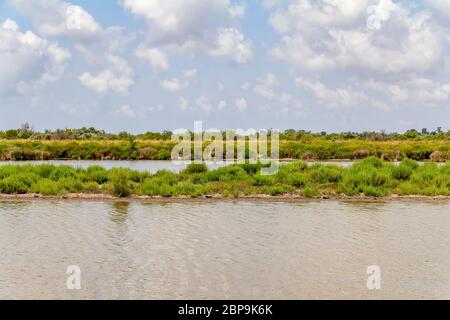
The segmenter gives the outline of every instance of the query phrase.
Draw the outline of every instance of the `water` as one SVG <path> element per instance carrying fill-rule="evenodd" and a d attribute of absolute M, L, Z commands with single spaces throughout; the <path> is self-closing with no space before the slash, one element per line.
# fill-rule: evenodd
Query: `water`
<path fill-rule="evenodd" d="M 450 203 L 426 202 L 352 203 L 328 202 L 261 202 L 243 201 L 147 203 L 143 202 L 26 201 L 22 202 L 0 202 L 0 299 L 54 299 L 118 298 L 125 299 L 293 299 L 357 298 L 372 299 L 416 298 L 450 299 Z M 77 265 L 81 268 L 82 290 L 74 291 L 66 289 L 66 270 L 69 265 Z M 381 290 L 367 290 L 367 271 L 369 265 L 381 266 Z"/>
<path fill-rule="evenodd" d="M 0 161 L 0 166 L 5 165 L 49 164 L 58 165 L 64 165 L 82 168 L 86 168 L 90 166 L 101 166 L 107 169 L 110 169 L 119 167 L 132 169 L 138 171 L 148 171 L 154 173 L 163 169 L 175 172 L 178 172 L 186 168 L 186 164 L 176 164 L 172 161 L 142 160 L 135 161 L 117 160 L 46 160 L 42 161 Z M 332 164 L 345 167 L 351 166 L 354 162 L 350 161 L 325 161 L 309 162 L 310 166 L 315 163 L 326 164 Z M 215 169 L 225 165 L 233 164 L 229 161 L 222 163 L 217 163 L 209 165 L 207 166 L 211 169 Z M 287 163 L 287 161 L 282 161 L 282 163 Z M 442 163 L 437 165 L 443 165 Z"/>

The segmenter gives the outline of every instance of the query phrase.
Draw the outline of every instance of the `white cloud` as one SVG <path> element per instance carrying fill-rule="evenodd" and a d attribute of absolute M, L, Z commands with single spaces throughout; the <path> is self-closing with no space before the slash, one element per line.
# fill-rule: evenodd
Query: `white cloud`
<path fill-rule="evenodd" d="M 229 8 L 229 12 L 230 16 L 234 18 L 237 17 L 241 17 L 245 15 L 246 8 L 246 4 L 245 3 L 242 3 L 233 5 Z"/>
<path fill-rule="evenodd" d="M 267 8 L 271 8 L 279 5 L 283 3 L 285 1 L 283 0 L 263 0 L 262 2 L 264 7 Z"/>
<path fill-rule="evenodd" d="M 438 14 L 436 15 L 442 16 L 446 18 L 450 17 L 450 2 L 447 0 L 425 0 L 424 2 L 434 10 Z M 448 23 L 448 19 L 446 22 Z"/>
<path fill-rule="evenodd" d="M 189 101 L 185 98 L 181 96 L 180 98 L 179 96 L 179 102 L 178 104 L 180 109 L 184 111 L 186 111 L 189 107 Z"/>
<path fill-rule="evenodd" d="M 239 98 L 241 99 L 236 99 L 235 102 L 235 106 L 240 110 L 245 110 L 247 107 L 248 106 L 247 101 L 245 98 Z"/>
<path fill-rule="evenodd" d="M 353 70 L 358 71 L 362 74 L 367 73 L 385 75 L 394 75 L 429 71 L 438 68 L 443 60 L 443 34 L 435 25 L 426 12 L 412 12 L 400 3 L 389 0 L 354 0 L 340 1 L 322 0 L 318 1 L 306 0 L 297 0 L 286 9 L 281 9 L 272 14 L 270 21 L 272 25 L 282 36 L 282 41 L 272 48 L 271 52 L 274 57 L 298 68 L 307 71 L 320 72 L 332 70 Z"/>
<path fill-rule="evenodd" d="M 330 108 L 349 107 L 359 107 L 370 101 L 366 95 L 357 91 L 353 91 L 352 89 L 348 88 L 342 88 L 330 89 L 324 84 L 318 81 L 312 81 L 305 79 L 301 77 L 297 77 L 295 80 L 297 85 L 298 86 L 312 93 L 318 101 Z"/>
<path fill-rule="evenodd" d="M 224 100 L 220 100 L 222 101 L 219 101 L 218 105 L 218 109 L 220 110 L 224 110 L 227 106 L 227 102 Z"/>
<path fill-rule="evenodd" d="M 16 22 L 10 19 L 8 19 L 0 25 L 0 92 L 8 93 L 15 92 L 23 93 L 29 89 L 38 86 L 60 79 L 64 71 L 64 65 L 66 61 L 70 59 L 71 55 L 69 51 L 61 47 L 56 43 L 40 37 L 30 31 L 21 32 Z"/>
<path fill-rule="evenodd" d="M 195 69 L 188 69 L 183 72 L 184 77 L 187 78 L 195 78 L 197 75 L 197 70 Z"/>
<path fill-rule="evenodd" d="M 285 93 L 282 93 L 279 97 L 279 102 L 283 104 L 287 104 L 291 103 L 293 99 L 291 95 L 287 93 L 283 92 Z"/>
<path fill-rule="evenodd" d="M 167 90 L 173 92 L 179 91 L 185 88 L 189 85 L 189 83 L 185 81 L 183 81 L 177 78 L 172 78 L 174 79 L 167 80 L 163 80 L 161 84 L 162 87 Z"/>
<path fill-rule="evenodd" d="M 228 20 L 241 11 L 240 7 L 233 6 L 229 0 L 166 0 L 162 1 L 158 0 L 122 0 L 121 3 L 124 8 L 136 16 L 144 17 L 149 22 L 149 29 L 153 37 L 163 41 L 183 43 L 188 39 L 193 39 L 197 40 L 204 37 L 206 33 L 217 24 L 225 24 Z"/>
<path fill-rule="evenodd" d="M 204 112 L 211 112 L 213 109 L 213 107 L 208 97 L 204 96 L 199 96 L 201 97 L 197 98 L 196 103 Z"/>
<path fill-rule="evenodd" d="M 257 85 L 256 83 L 253 87 L 253 92 L 265 98 L 269 99 L 273 99 L 277 96 L 272 88 L 278 86 L 279 82 L 277 78 L 273 73 L 269 72 L 262 78 L 257 80 Z"/>
<path fill-rule="evenodd" d="M 244 91 L 248 91 L 250 89 L 251 85 L 251 83 L 249 82 L 245 82 L 241 85 L 241 89 Z"/>
<path fill-rule="evenodd" d="M 243 34 L 237 30 L 233 28 L 224 28 L 219 31 L 218 37 L 214 47 L 210 52 L 211 55 L 216 56 L 229 56 L 233 57 L 234 61 L 239 64 L 247 64 L 251 62 L 252 58 L 252 46 L 250 42 L 246 40 Z"/>
<path fill-rule="evenodd" d="M 250 61 L 252 54 L 251 44 L 242 33 L 233 27 L 233 19 L 244 15 L 246 7 L 244 3 L 232 4 L 230 0 L 154 0 L 122 0 L 121 3 L 124 8 L 136 16 L 145 18 L 149 25 L 149 40 L 160 44 L 161 46 L 175 48 L 182 54 L 197 52 L 205 53 L 215 56 L 229 57 L 239 64 L 245 64 Z"/>
<path fill-rule="evenodd" d="M 109 68 L 96 75 L 92 75 L 90 72 L 86 72 L 79 76 L 79 79 L 82 84 L 88 88 L 100 94 L 104 94 L 110 91 L 120 94 L 128 94 L 129 90 L 134 84 L 134 72 L 125 60 L 117 56 L 109 56 L 108 59 L 111 65 Z"/>
<path fill-rule="evenodd" d="M 419 107 L 436 107 L 448 103 L 450 96 L 450 81 L 447 83 L 443 83 L 424 78 L 417 78 L 409 80 L 401 81 L 394 83 L 389 83 L 373 80 L 364 83 L 363 87 L 367 90 L 372 91 L 375 96 L 382 97 L 386 102 L 386 103 L 393 106 L 408 107 L 414 106 Z"/>
<path fill-rule="evenodd" d="M 449 24 L 443 19 L 437 19 L 450 5 L 450 1 L 432 0 L 425 0 L 429 7 L 419 6 L 414 7 L 411 3 L 389 0 L 294 0 L 289 5 L 278 8 L 272 12 L 269 22 L 280 36 L 279 42 L 271 48 L 270 52 L 275 59 L 285 62 L 293 72 L 302 76 L 296 78 L 296 85 L 310 93 L 313 103 L 331 108 L 355 107 L 362 108 L 380 108 L 386 110 L 392 110 L 397 107 L 447 106 L 450 98 L 447 85 L 445 72 L 450 65 L 445 53 L 450 50 Z M 296 98 L 276 94 L 272 88 L 259 81 L 253 88 L 254 92 L 267 98 L 274 99 L 285 105 L 293 104 Z"/>
<path fill-rule="evenodd" d="M 146 48 L 142 46 L 140 46 L 136 51 L 135 53 L 138 58 L 143 59 L 149 62 L 152 67 L 154 71 L 159 72 L 166 71 L 169 67 L 169 63 L 166 54 L 161 50 L 157 48 Z"/>
<path fill-rule="evenodd" d="M 131 107 L 130 105 L 123 105 L 116 110 L 116 114 L 124 115 L 125 116 L 130 118 L 134 118 L 136 117 L 136 113 L 135 112 Z"/>
<path fill-rule="evenodd" d="M 37 29 L 40 34 L 47 36 L 63 36 L 78 41 L 92 41 L 101 31 L 101 27 L 97 21 L 85 10 L 81 7 L 69 3 L 61 0 L 9 0 L 21 14 L 31 17 L 33 24 Z"/>
<path fill-rule="evenodd" d="M 270 72 L 266 74 L 264 78 L 259 80 L 260 83 L 266 87 L 274 87 L 278 85 L 279 83 L 279 82 L 277 78 L 273 73 Z"/>
<path fill-rule="evenodd" d="M 265 98 L 271 99 L 275 98 L 275 92 L 270 88 L 268 88 L 260 84 L 256 84 L 253 88 L 253 92 Z"/>

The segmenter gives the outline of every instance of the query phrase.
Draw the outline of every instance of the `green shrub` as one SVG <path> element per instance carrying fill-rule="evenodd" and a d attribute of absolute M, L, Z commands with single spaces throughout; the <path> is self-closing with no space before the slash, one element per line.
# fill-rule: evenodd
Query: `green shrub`
<path fill-rule="evenodd" d="M 253 185 L 258 186 L 267 186 L 272 185 L 274 184 L 276 180 L 275 176 L 271 176 L 265 175 L 257 174 L 253 176 Z"/>
<path fill-rule="evenodd" d="M 267 194 L 272 196 L 276 196 L 288 194 L 293 192 L 294 190 L 291 186 L 283 185 L 277 185 L 273 186 L 268 186 L 262 189 L 264 194 Z"/>
<path fill-rule="evenodd" d="M 156 178 L 158 178 L 158 181 L 163 184 L 167 184 L 167 185 L 171 186 L 175 185 L 178 181 L 178 175 L 170 171 L 166 170 L 160 170 L 153 176 Z"/>
<path fill-rule="evenodd" d="M 388 193 L 389 193 L 387 188 L 370 186 L 365 186 L 364 185 L 363 190 L 364 195 L 371 197 L 382 197 L 388 195 Z"/>
<path fill-rule="evenodd" d="M 50 174 L 57 168 L 54 165 L 44 164 L 43 165 L 35 166 L 33 169 L 39 176 L 45 178 L 49 178 Z"/>
<path fill-rule="evenodd" d="M 127 197 L 131 195 L 132 193 L 132 188 L 131 184 L 128 179 L 129 179 L 129 170 L 119 168 L 119 169 L 115 168 L 117 169 L 112 169 L 110 172 L 110 179 L 112 183 L 112 189 L 113 195 L 117 196 L 118 197 Z"/>
<path fill-rule="evenodd" d="M 131 188 L 129 184 L 126 180 L 116 180 L 114 181 L 113 182 L 113 194 L 118 197 L 127 197 L 131 195 Z"/>
<path fill-rule="evenodd" d="M 419 195 L 420 193 L 420 189 L 417 185 L 410 182 L 404 182 L 403 184 L 402 182 L 396 190 L 396 193 L 400 195 Z"/>
<path fill-rule="evenodd" d="M 87 168 L 86 172 L 86 176 L 89 182 L 90 181 L 94 181 L 99 184 L 103 184 L 107 183 L 109 179 L 108 176 L 108 171 L 104 168 L 100 166 L 91 166 Z"/>
<path fill-rule="evenodd" d="M 394 179 L 401 180 L 408 180 L 411 176 L 413 172 L 413 170 L 411 167 L 404 165 L 400 164 L 399 166 L 393 168 L 392 171 L 392 175 Z"/>
<path fill-rule="evenodd" d="M 316 189 L 312 187 L 307 187 L 303 190 L 302 194 L 304 197 L 311 198 L 318 197 L 320 195 L 317 189 Z"/>
<path fill-rule="evenodd" d="M 65 190 L 70 193 L 76 193 L 80 192 L 83 188 L 83 183 L 79 180 L 76 179 L 72 177 L 66 177 L 58 180 L 58 183 L 60 188 Z"/>
<path fill-rule="evenodd" d="M 312 170 L 311 177 L 314 182 L 325 184 L 326 183 L 335 183 L 339 182 L 342 178 L 342 175 L 343 169 L 339 167 L 335 166 L 328 165 L 326 166 L 320 165 L 316 165 L 311 168 L 313 169 Z"/>
<path fill-rule="evenodd" d="M 381 168 L 383 165 L 383 161 L 380 159 L 376 157 L 368 157 L 358 162 L 357 164 L 361 166 L 368 166 L 376 168 Z"/>
<path fill-rule="evenodd" d="M 148 179 L 143 182 L 140 187 L 139 192 L 140 194 L 150 196 L 158 196 L 169 197 L 173 195 L 173 191 L 171 186 L 166 183 L 161 183 L 161 181 L 157 179 Z"/>
<path fill-rule="evenodd" d="M 209 181 L 218 181 L 225 182 L 234 181 L 245 180 L 248 176 L 245 170 L 237 165 L 230 165 L 232 166 L 227 166 L 219 168 L 215 170 L 207 172 L 207 176 Z"/>
<path fill-rule="evenodd" d="M 204 190 L 203 186 L 196 185 L 189 183 L 181 183 L 177 185 L 176 185 L 173 192 L 174 195 L 180 195 L 191 196 L 192 198 L 196 198 L 201 196 L 202 195 L 203 195 Z"/>
<path fill-rule="evenodd" d="M 62 178 L 72 178 L 76 177 L 77 173 L 76 174 L 76 169 L 73 168 L 68 166 L 61 166 L 57 167 L 50 173 L 48 177 L 50 180 L 57 181 Z"/>
<path fill-rule="evenodd" d="M 301 173 L 292 173 L 288 178 L 288 183 L 293 186 L 298 188 L 305 187 L 308 181 L 307 177 L 305 174 Z"/>
<path fill-rule="evenodd" d="M 181 172 L 187 174 L 204 173 L 208 171 L 208 169 L 205 163 L 191 163 Z"/>
<path fill-rule="evenodd" d="M 47 179 L 42 179 L 38 181 L 31 187 L 32 192 L 41 194 L 45 196 L 55 195 L 59 195 L 67 193 L 68 192 L 64 189 L 60 187 L 59 183 L 53 180 Z"/>
<path fill-rule="evenodd" d="M 29 187 L 23 183 L 23 181 L 17 177 L 13 176 L 12 176 L 5 178 L 0 181 L 0 193 L 9 194 L 24 194 L 28 192 Z"/>

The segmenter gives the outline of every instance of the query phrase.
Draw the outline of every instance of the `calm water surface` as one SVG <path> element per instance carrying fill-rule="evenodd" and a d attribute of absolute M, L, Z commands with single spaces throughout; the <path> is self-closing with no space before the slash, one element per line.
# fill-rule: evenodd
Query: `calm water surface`
<path fill-rule="evenodd" d="M 46 160 L 42 161 L 0 161 L 0 166 L 5 165 L 49 164 L 58 165 L 64 165 L 83 168 L 86 168 L 90 166 L 101 166 L 107 169 L 118 168 L 118 167 L 131 169 L 139 171 L 149 171 L 153 173 L 163 169 L 178 172 L 186 168 L 186 165 L 180 164 L 182 165 L 176 164 L 171 161 L 143 160 L 134 161 L 118 160 Z M 319 162 L 309 162 L 310 166 L 315 163 L 328 164 L 332 164 L 345 167 L 351 166 L 354 162 L 348 161 L 327 161 L 323 162 L 317 161 Z M 225 165 L 229 165 L 233 162 L 227 162 L 223 163 L 219 163 L 208 165 L 209 169 L 215 169 Z M 439 163 L 438 165 L 443 165 L 443 163 Z M 286 161 L 281 163 L 287 163 Z"/>
<path fill-rule="evenodd" d="M 291 203 L 273 202 L 181 202 L 165 203 L 113 202 L 30 201 L 26 202 L 0 202 L 0 299 L 29 298 L 33 299 L 62 298 L 181 299 L 185 298 L 212 299 L 277 299 L 420 298 L 450 299 L 450 203 L 393 202 L 387 203 L 350 203 L 328 202 Z M 82 288 L 79 292 L 66 289 L 66 268 L 70 265 L 81 266 Z M 382 273 L 382 289 L 377 291 L 369 291 L 366 286 L 367 277 L 366 270 L 368 265 L 380 265 Z"/>

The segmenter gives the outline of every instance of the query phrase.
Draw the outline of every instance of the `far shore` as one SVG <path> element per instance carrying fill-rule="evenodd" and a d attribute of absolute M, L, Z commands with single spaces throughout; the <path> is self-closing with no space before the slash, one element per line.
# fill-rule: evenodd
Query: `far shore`
<path fill-rule="evenodd" d="M 195 197 L 183 196 L 173 196 L 169 197 L 155 196 L 142 196 L 134 195 L 126 197 L 118 197 L 108 194 L 74 193 L 68 194 L 61 196 L 45 196 L 33 193 L 19 194 L 14 195 L 6 194 L 0 194 L 0 201 L 28 201 L 32 200 L 43 201 L 66 200 L 79 201 L 100 201 L 123 202 L 131 201 L 152 202 L 193 202 L 232 201 L 266 201 L 289 202 L 303 202 L 326 201 L 357 202 L 376 202 L 399 201 L 450 201 L 450 196 L 434 196 L 412 195 L 393 195 L 382 197 L 371 197 L 363 195 L 351 196 L 342 195 L 334 196 L 307 197 L 291 194 L 274 196 L 261 194 L 262 195 L 243 195 L 235 197 L 227 197 L 219 194 L 208 196 Z"/>

